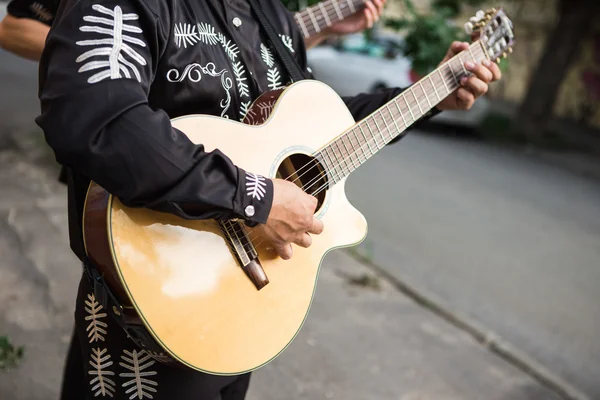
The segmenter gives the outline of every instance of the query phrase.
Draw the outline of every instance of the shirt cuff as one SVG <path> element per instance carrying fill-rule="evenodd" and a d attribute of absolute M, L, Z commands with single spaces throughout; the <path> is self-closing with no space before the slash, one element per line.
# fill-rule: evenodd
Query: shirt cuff
<path fill-rule="evenodd" d="M 273 184 L 272 180 L 256 174 L 238 168 L 238 186 L 233 205 L 233 211 L 242 218 L 251 226 L 266 223 L 273 201 Z"/>

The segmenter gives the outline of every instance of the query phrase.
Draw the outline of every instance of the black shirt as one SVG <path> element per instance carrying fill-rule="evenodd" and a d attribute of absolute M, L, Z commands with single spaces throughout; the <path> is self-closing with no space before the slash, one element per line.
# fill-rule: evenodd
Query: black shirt
<path fill-rule="evenodd" d="M 236 167 L 226 155 L 217 150 L 206 152 L 203 146 L 194 144 L 182 133 L 171 126 L 169 119 L 188 114 L 210 114 L 239 121 L 253 100 L 263 92 L 288 84 L 289 79 L 245 0 L 63 0 L 50 32 L 40 64 L 40 94 L 42 113 L 36 120 L 54 151 L 58 162 L 71 168 L 77 176 L 70 189 L 73 195 L 69 213 L 79 224 L 86 189 L 91 178 L 129 207 L 146 207 L 191 219 L 224 219 L 239 218 L 258 223 L 265 223 L 272 203 L 272 182 L 264 180 L 264 195 L 252 196 L 246 190 L 246 183 L 258 179 L 253 173 Z M 279 0 L 262 0 L 263 9 L 274 26 L 284 44 L 290 49 L 303 70 L 307 70 L 304 40 L 292 17 Z M 398 94 L 400 88 L 384 92 L 344 99 L 356 120 L 361 119 Z M 255 210 L 252 216 L 245 214 L 250 204 Z"/>
<path fill-rule="evenodd" d="M 59 0 L 13 0 L 8 3 L 7 10 L 8 14 L 18 18 L 25 18 L 37 20 L 47 25 L 51 25 L 56 14 L 59 4 Z"/>

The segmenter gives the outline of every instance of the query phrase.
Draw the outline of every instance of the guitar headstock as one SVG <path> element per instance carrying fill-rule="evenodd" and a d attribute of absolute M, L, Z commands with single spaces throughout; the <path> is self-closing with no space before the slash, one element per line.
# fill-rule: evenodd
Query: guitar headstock
<path fill-rule="evenodd" d="M 486 11 L 480 10 L 464 25 L 466 33 L 471 35 L 473 41 L 477 40 L 481 40 L 490 59 L 499 63 L 502 58 L 506 58 L 508 54 L 512 53 L 512 47 L 515 42 L 515 37 L 513 29 L 513 23 L 502 8 L 499 9 L 493 8 Z"/>

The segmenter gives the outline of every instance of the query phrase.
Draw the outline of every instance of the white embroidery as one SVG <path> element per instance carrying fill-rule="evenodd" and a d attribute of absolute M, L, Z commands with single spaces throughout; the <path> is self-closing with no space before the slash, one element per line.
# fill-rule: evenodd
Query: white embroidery
<path fill-rule="evenodd" d="M 53 14 L 41 4 L 38 2 L 33 2 L 29 7 L 30 10 L 42 21 L 48 22 L 52 20 L 53 18 Z"/>
<path fill-rule="evenodd" d="M 257 175 L 247 172 L 246 181 L 247 195 L 260 201 L 264 197 L 266 193 L 266 186 L 267 188 L 266 180 L 263 176 Z"/>
<path fill-rule="evenodd" d="M 237 55 L 239 52 L 239 50 L 237 46 L 232 40 L 228 40 L 223 34 L 219 33 L 219 36 L 222 46 L 227 54 L 231 60 L 235 60 L 237 59 Z"/>
<path fill-rule="evenodd" d="M 214 45 L 218 43 L 221 39 L 219 34 L 215 33 L 214 27 L 207 23 L 198 23 L 199 36 L 203 43 L 208 44 Z"/>
<path fill-rule="evenodd" d="M 226 113 L 230 106 L 231 98 L 230 89 L 234 86 L 231 78 L 227 76 L 228 71 L 225 68 L 217 73 L 215 64 L 211 62 L 203 66 L 197 63 L 187 65 L 181 74 L 177 69 L 172 69 L 168 71 L 166 77 L 169 82 L 181 82 L 186 79 L 186 78 L 195 83 L 201 81 L 203 74 L 213 77 L 221 77 L 221 82 L 226 94 L 226 98 L 221 101 L 220 105 L 222 109 L 221 117 L 228 118 Z"/>
<path fill-rule="evenodd" d="M 160 353 L 153 352 L 151 351 L 147 351 L 148 354 L 154 359 L 159 362 L 164 363 L 168 363 L 172 361 L 172 359 L 168 356 L 162 352 Z"/>
<path fill-rule="evenodd" d="M 262 42 L 260 46 L 261 50 L 261 56 L 266 65 L 270 68 L 274 66 L 274 61 L 273 56 L 270 50 L 263 43 Z"/>
<path fill-rule="evenodd" d="M 249 110 L 250 104 L 251 106 L 251 101 L 246 101 L 248 102 L 241 102 L 240 109 L 240 115 L 242 115 L 242 119 L 246 116 Z"/>
<path fill-rule="evenodd" d="M 267 74 L 267 78 L 269 82 L 268 87 L 273 90 L 280 88 L 282 86 L 280 81 L 281 77 L 279 72 L 277 68 L 273 68 L 268 70 Z"/>
<path fill-rule="evenodd" d="M 295 53 L 295 51 L 293 47 L 293 41 L 291 37 L 287 35 L 279 34 L 280 37 L 285 46 L 289 49 L 291 53 Z"/>
<path fill-rule="evenodd" d="M 132 378 L 121 385 L 124 388 L 130 387 L 125 391 L 127 395 L 131 394 L 129 398 L 131 400 L 135 398 L 140 399 L 147 398 L 154 399 L 150 392 L 154 393 L 158 392 L 155 388 L 159 383 L 146 377 L 157 375 L 157 371 L 144 371 L 156 363 L 150 355 L 144 351 L 138 352 L 136 349 L 131 352 L 124 350 L 121 359 L 126 362 L 119 362 L 119 365 L 132 372 L 125 372 L 118 374 L 122 378 Z"/>
<path fill-rule="evenodd" d="M 109 45 L 101 47 L 96 47 L 82 54 L 76 59 L 77 64 L 93 57 L 101 56 L 109 59 L 101 61 L 90 61 L 86 63 L 79 69 L 79 73 L 99 69 L 103 70 L 91 76 L 87 81 L 92 84 L 107 79 L 120 79 L 124 76 L 131 79 L 131 72 L 140 83 L 141 77 L 136 65 L 125 58 L 124 54 L 139 65 L 143 66 L 147 64 L 145 59 L 135 50 L 125 42 L 146 48 L 146 44 L 141 40 L 123 32 L 142 33 L 141 29 L 134 25 L 125 24 L 124 21 L 139 19 L 138 15 L 132 13 L 124 14 L 118 5 L 112 10 L 96 4 L 91 7 L 99 13 L 110 16 L 112 19 L 93 16 L 83 16 L 84 21 L 98 24 L 80 26 L 80 32 L 92 32 L 109 36 L 109 38 L 96 39 L 77 41 L 76 44 L 80 46 L 94 46 Z M 111 29 L 104 28 L 98 25 L 109 25 Z"/>
<path fill-rule="evenodd" d="M 186 49 L 188 44 L 192 46 L 200 40 L 197 32 L 196 31 L 196 26 L 189 24 L 180 23 L 175 25 L 174 30 L 174 37 L 176 45 L 181 48 L 182 44 Z"/>
<path fill-rule="evenodd" d="M 102 395 L 103 397 L 107 396 L 112 397 L 115 391 L 115 382 L 107 376 L 114 376 L 114 372 L 106 369 L 114 363 L 110 361 L 111 355 L 107 354 L 107 349 L 100 350 L 99 348 L 92 348 L 91 359 L 89 363 L 93 369 L 88 370 L 89 375 L 95 376 L 96 377 L 89 382 L 92 387 L 90 391 L 94 392 L 95 397 Z"/>
<path fill-rule="evenodd" d="M 86 305 L 85 310 L 89 315 L 85 317 L 85 321 L 90 321 L 86 329 L 88 333 L 89 343 L 100 341 L 105 341 L 104 335 L 108 334 L 105 328 L 107 328 L 107 324 L 100 320 L 108 315 L 104 312 L 100 312 L 104 308 L 95 298 L 94 294 L 88 294 L 88 300 L 84 301 Z"/>
<path fill-rule="evenodd" d="M 232 63 L 237 84 L 240 96 L 250 97 L 250 93 L 248 85 L 246 82 L 247 78 L 245 76 L 245 71 L 242 63 L 239 61 Z"/>

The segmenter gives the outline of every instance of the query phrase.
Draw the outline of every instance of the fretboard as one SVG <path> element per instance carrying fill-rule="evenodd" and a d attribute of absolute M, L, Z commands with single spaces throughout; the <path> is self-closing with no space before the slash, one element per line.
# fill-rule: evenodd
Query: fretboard
<path fill-rule="evenodd" d="M 296 13 L 295 18 L 303 34 L 304 38 L 308 38 L 320 32 L 324 29 L 336 22 L 340 21 L 360 10 L 364 7 L 364 0 L 326 0 Z"/>
<path fill-rule="evenodd" d="M 395 138 L 405 133 L 407 128 L 424 116 L 445 98 L 459 87 L 461 78 L 471 74 L 463 65 L 469 61 L 476 64 L 488 58 L 480 41 L 476 41 L 466 50 L 457 55 L 403 92 L 321 149 L 316 155 L 326 167 L 329 178 L 330 184 L 334 184 L 347 176 Z"/>

